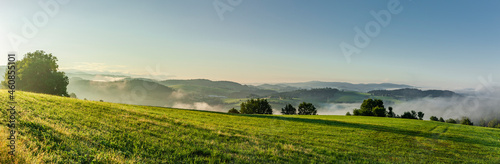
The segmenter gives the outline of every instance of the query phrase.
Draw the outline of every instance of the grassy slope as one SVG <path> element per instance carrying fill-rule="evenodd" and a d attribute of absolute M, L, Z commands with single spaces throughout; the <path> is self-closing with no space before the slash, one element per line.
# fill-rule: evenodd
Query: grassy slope
<path fill-rule="evenodd" d="M 281 163 L 308 163 L 312 162 L 325 163 L 337 162 L 398 163 L 402 162 L 433 163 L 439 162 L 452 163 L 500 163 L 500 130 L 496 129 L 458 125 L 436 122 L 413 120 L 369 117 L 323 116 L 287 116 L 239 115 L 153 107 L 138 106 L 79 100 L 31 93 L 17 92 L 18 110 L 20 117 L 19 124 L 18 149 L 19 153 L 14 160 L 20 163 L 86 163 L 92 161 L 96 163 L 163 163 L 203 161 L 208 162 L 251 163 L 276 162 Z M 11 163 L 6 155 L 6 111 L 2 110 L 0 150 L 0 163 Z M 0 90 L 1 108 L 6 109 L 7 90 Z"/>

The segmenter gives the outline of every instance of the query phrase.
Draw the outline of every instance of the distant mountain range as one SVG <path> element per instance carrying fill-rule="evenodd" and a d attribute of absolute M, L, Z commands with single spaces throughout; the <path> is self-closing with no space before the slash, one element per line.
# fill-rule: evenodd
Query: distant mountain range
<path fill-rule="evenodd" d="M 335 88 L 341 90 L 351 91 L 366 92 L 374 90 L 396 89 L 405 88 L 414 88 L 413 86 L 401 84 L 386 83 L 376 84 L 373 83 L 369 84 L 355 84 L 343 82 L 329 82 L 313 81 L 309 81 L 311 82 L 291 83 L 268 84 L 260 85 L 256 87 L 278 91 L 291 91 L 299 89 L 303 89 L 324 88 Z"/>
<path fill-rule="evenodd" d="M 381 99 L 390 104 L 417 98 L 430 97 L 442 97 L 459 96 L 459 94 L 449 91 L 433 90 L 427 91 L 423 91 L 416 89 L 408 89 L 413 87 L 408 85 L 387 83 L 377 84 L 354 84 L 342 82 L 325 82 L 315 81 L 299 83 L 290 83 L 251 85 L 246 85 L 230 81 L 213 81 L 205 79 L 179 80 L 156 80 L 144 78 L 132 78 L 129 76 L 114 74 L 96 74 L 72 71 L 66 74 L 70 77 L 70 83 L 68 86 L 68 93 L 75 93 L 79 99 L 100 100 L 111 102 L 143 105 L 164 106 L 174 106 L 177 104 L 192 104 L 202 102 L 207 104 L 228 107 L 237 107 L 239 103 L 249 98 L 268 98 L 273 106 L 277 108 L 288 103 L 297 104 L 303 101 L 312 102 L 317 104 L 330 103 L 359 103 L 368 98 L 376 98 Z"/>

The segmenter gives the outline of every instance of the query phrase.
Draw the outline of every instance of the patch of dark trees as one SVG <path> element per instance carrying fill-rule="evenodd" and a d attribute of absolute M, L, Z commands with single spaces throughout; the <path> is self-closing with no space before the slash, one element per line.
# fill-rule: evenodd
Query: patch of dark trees
<path fill-rule="evenodd" d="M 346 113 L 346 116 L 352 116 L 350 115 L 359 116 L 367 116 L 388 117 L 397 118 L 414 119 L 423 120 L 423 118 L 425 114 L 421 111 L 417 112 L 413 110 L 404 112 L 402 115 L 398 115 L 393 112 L 393 108 L 392 107 L 388 107 L 388 112 L 386 109 L 382 100 L 376 99 L 367 99 L 365 100 L 364 100 L 360 107 L 360 109 L 354 109 L 352 114 L 349 112 Z M 445 121 L 442 117 L 438 119 L 436 116 L 432 116 L 431 115 L 430 120 L 457 124 L 458 123 L 465 125 L 473 125 L 473 122 L 467 117 L 463 117 L 460 119 L 451 119 L 451 118 Z"/>
<path fill-rule="evenodd" d="M 456 93 L 452 91 L 444 90 L 427 90 L 423 91 L 423 90 L 408 88 L 404 88 L 406 89 L 386 90 L 375 90 L 367 92 L 374 96 L 384 96 L 391 97 L 402 100 L 408 100 L 427 97 L 452 97 L 456 96 L 460 97 L 461 95 Z"/>
<path fill-rule="evenodd" d="M 340 90 L 333 88 L 318 88 L 316 89 L 302 89 L 288 92 L 284 92 L 271 95 L 270 98 L 292 99 L 294 98 L 313 99 L 313 100 L 326 102 L 330 99 L 332 99 L 338 92 L 342 92 Z"/>
<path fill-rule="evenodd" d="M 268 99 L 262 99 L 256 98 L 258 99 L 253 99 L 247 100 L 247 101 L 240 104 L 240 110 L 233 108 L 228 111 L 228 113 L 241 114 L 273 114 L 273 112 L 271 106 L 267 100 Z M 284 115 L 292 115 L 296 114 L 301 115 L 317 115 L 317 111 L 315 106 L 311 103 L 303 102 L 298 106 L 298 110 L 293 105 L 289 104 L 282 108 L 282 112 L 280 112 Z"/>

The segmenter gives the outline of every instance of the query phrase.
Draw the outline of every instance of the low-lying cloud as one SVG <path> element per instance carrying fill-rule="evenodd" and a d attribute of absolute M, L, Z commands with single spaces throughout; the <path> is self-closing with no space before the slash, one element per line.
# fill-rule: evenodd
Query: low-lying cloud
<path fill-rule="evenodd" d="M 226 110 L 221 106 L 212 106 L 205 102 L 196 102 L 192 104 L 178 103 L 176 103 L 172 106 L 173 108 L 188 109 L 204 110 L 207 111 L 226 112 Z"/>
<path fill-rule="evenodd" d="M 360 107 L 361 103 L 329 103 L 325 104 L 321 104 L 321 107 L 317 109 L 318 116 L 319 115 L 344 115 L 348 112 L 350 112 L 352 114 L 353 109 L 358 108 Z"/>
<path fill-rule="evenodd" d="M 177 90 L 173 92 L 172 93 L 170 97 L 176 99 L 180 99 L 184 98 L 187 94 L 185 93 L 181 90 Z"/>
<path fill-rule="evenodd" d="M 481 119 L 491 120 L 495 118 L 500 119 L 500 87 L 491 87 L 487 90 L 477 91 L 475 93 L 465 96 L 460 97 L 438 98 L 425 98 L 403 102 L 392 105 L 395 113 L 400 115 L 407 111 L 415 110 L 416 112 L 421 111 L 425 113 L 424 119 L 428 119 L 432 116 L 443 117 L 444 119 L 453 118 L 453 119 L 460 118 L 464 116 L 469 117 L 477 125 Z M 346 112 L 352 112 L 354 108 L 359 108 L 361 104 L 360 103 L 344 104 L 338 104 L 334 103 L 332 104 L 322 104 L 322 107 L 318 108 L 318 114 L 323 115 L 345 115 Z M 385 105 L 387 109 L 389 106 Z"/>
<path fill-rule="evenodd" d="M 438 98 L 425 98 L 417 100 L 402 103 L 394 105 L 394 112 L 397 114 L 401 114 L 405 111 L 415 110 L 416 111 L 421 111 L 425 113 L 425 119 L 427 119 L 431 116 L 443 117 L 444 119 L 453 118 L 459 118 L 464 116 L 468 117 L 475 122 L 479 122 L 479 120 L 483 118 L 487 119 L 500 118 L 500 101 L 499 97 L 483 97 L 470 96 L 466 97 Z"/>

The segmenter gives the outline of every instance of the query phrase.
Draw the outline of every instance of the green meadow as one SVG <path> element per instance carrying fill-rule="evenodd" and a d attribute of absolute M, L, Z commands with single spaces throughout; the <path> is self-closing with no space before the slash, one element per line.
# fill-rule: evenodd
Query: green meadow
<path fill-rule="evenodd" d="M 0 105 L 2 113 L 0 128 L 0 163 L 182 163 L 500 163 L 500 129 L 488 128 L 418 120 L 353 116 L 311 116 L 243 115 L 180 109 L 119 104 L 104 102 L 90 101 L 25 92 L 16 92 L 18 118 L 17 123 L 17 153 L 15 157 L 7 155 L 7 119 L 8 97 L 7 90 L 0 90 Z"/>

